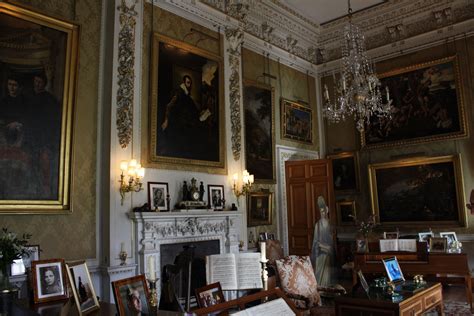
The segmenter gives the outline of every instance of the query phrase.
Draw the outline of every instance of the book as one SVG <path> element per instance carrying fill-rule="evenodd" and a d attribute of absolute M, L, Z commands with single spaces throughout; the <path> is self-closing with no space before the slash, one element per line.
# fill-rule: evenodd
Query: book
<path fill-rule="evenodd" d="M 206 256 L 206 276 L 208 285 L 219 281 L 223 290 L 233 290 L 252 289 L 263 288 L 260 259 L 262 254 L 258 253 L 243 253 L 235 254 L 231 253 L 229 254 L 223 254 Z"/>
<path fill-rule="evenodd" d="M 273 316 L 277 315 L 286 316 L 294 316 L 295 314 L 288 305 L 283 298 L 279 298 L 250 308 L 240 311 L 232 315 L 241 316 Z"/>
<path fill-rule="evenodd" d="M 416 252 L 417 248 L 416 239 L 381 239 L 380 242 L 380 252 L 395 251 L 399 251 Z"/>

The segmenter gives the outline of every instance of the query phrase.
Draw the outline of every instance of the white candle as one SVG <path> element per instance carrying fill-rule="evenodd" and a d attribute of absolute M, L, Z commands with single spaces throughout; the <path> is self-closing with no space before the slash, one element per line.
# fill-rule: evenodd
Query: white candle
<path fill-rule="evenodd" d="M 150 280 L 155 280 L 155 260 L 154 256 L 149 256 L 148 259 L 148 264 L 149 276 Z"/>
<path fill-rule="evenodd" d="M 125 243 L 123 242 L 121 242 L 121 252 L 124 252 L 125 250 Z"/>
<path fill-rule="evenodd" d="M 326 100 L 329 100 L 329 93 L 327 85 L 325 83 L 324 88 L 325 91 L 324 92 Z"/>
<path fill-rule="evenodd" d="M 266 261 L 266 242 L 260 242 L 260 248 L 261 256 L 261 260 L 259 261 L 264 262 Z"/>

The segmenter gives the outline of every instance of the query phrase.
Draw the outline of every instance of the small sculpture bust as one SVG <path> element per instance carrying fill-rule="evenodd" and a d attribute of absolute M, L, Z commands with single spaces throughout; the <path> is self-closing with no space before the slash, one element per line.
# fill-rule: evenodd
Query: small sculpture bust
<path fill-rule="evenodd" d="M 182 199 L 183 201 L 187 201 L 189 197 L 188 186 L 186 181 L 184 181 L 183 187 L 182 192 L 183 190 L 183 195 Z"/>

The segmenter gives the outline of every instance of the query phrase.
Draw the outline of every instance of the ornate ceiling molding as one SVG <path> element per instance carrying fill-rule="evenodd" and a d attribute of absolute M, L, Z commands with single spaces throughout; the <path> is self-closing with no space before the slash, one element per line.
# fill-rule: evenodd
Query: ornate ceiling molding
<path fill-rule="evenodd" d="M 437 30 L 436 34 L 430 36 L 430 40 L 438 40 L 446 37 L 446 32 L 438 31 L 440 29 L 452 27 L 463 22 L 474 18 L 474 2 L 462 0 L 397 0 L 388 2 L 353 15 L 353 20 L 363 31 L 365 35 L 367 47 L 369 50 L 393 44 L 397 42 L 416 37 Z M 340 49 L 341 33 L 345 24 L 347 23 L 347 19 L 342 18 L 322 26 L 319 44 L 323 51 L 324 58 L 324 62 L 335 60 L 340 58 Z M 464 30 L 458 28 L 460 32 L 464 32 Z"/>

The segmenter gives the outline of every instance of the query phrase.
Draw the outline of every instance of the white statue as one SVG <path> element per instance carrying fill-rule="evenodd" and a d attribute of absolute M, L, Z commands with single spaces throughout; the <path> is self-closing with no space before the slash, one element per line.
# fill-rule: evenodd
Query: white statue
<path fill-rule="evenodd" d="M 333 230 L 328 217 L 329 213 L 329 210 L 325 202 L 324 197 L 319 196 L 317 201 L 320 212 L 320 218 L 316 224 L 314 229 L 314 233 L 311 256 L 311 260 L 315 271 L 315 275 L 319 286 L 328 286 L 334 284 L 333 273 L 334 251 Z"/>

